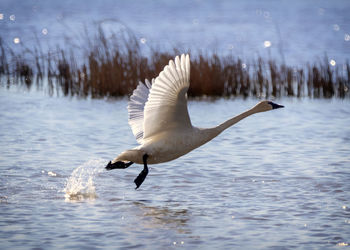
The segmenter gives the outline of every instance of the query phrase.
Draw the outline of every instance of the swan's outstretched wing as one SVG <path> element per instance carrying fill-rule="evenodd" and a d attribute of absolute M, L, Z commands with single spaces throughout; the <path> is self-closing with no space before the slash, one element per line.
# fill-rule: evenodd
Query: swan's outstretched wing
<path fill-rule="evenodd" d="M 152 86 L 150 82 L 146 79 L 145 84 L 141 82 L 139 82 L 139 84 L 135 90 L 134 90 L 132 95 L 128 104 L 128 115 L 129 113 L 128 121 L 134 135 L 138 143 L 142 144 L 143 140 L 144 128 L 143 130 L 144 116 L 144 107 L 146 102 L 147 102 L 150 90 Z M 154 83 L 154 79 L 152 79 L 152 83 Z"/>
<path fill-rule="evenodd" d="M 187 91 L 189 87 L 190 71 L 190 62 L 189 55 L 181 55 L 181 59 L 177 56 L 174 61 L 170 60 L 168 64 L 155 80 L 150 91 L 147 101 L 144 108 L 143 135 L 143 140 L 163 131 L 178 129 L 185 129 L 192 126 L 189 116 L 187 106 Z"/>

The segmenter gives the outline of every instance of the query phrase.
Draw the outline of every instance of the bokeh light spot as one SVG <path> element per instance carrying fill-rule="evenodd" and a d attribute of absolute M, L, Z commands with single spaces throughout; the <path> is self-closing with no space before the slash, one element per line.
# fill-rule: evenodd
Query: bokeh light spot
<path fill-rule="evenodd" d="M 15 44 L 19 44 L 20 43 L 20 39 L 17 37 L 16 36 L 13 40 L 13 41 Z"/>
<path fill-rule="evenodd" d="M 345 34 L 344 37 L 345 42 L 346 41 L 350 41 L 350 34 Z"/>
<path fill-rule="evenodd" d="M 267 41 L 269 40 L 265 41 L 264 42 L 264 47 L 267 48 L 271 46 L 271 41 Z"/>
<path fill-rule="evenodd" d="M 141 38 L 140 41 L 143 45 L 144 44 L 147 42 L 147 39 L 145 38 Z"/>
<path fill-rule="evenodd" d="M 42 34 L 45 35 L 49 34 L 48 33 L 48 30 L 45 28 L 42 29 Z"/>
<path fill-rule="evenodd" d="M 330 63 L 331 66 L 335 66 L 336 65 L 336 61 L 333 59 L 331 59 L 329 63 Z"/>
<path fill-rule="evenodd" d="M 10 15 L 9 19 L 12 21 L 15 21 L 16 18 L 15 15 Z"/>
<path fill-rule="evenodd" d="M 0 20 L 3 20 L 4 18 L 4 14 L 2 13 L 0 13 Z"/>

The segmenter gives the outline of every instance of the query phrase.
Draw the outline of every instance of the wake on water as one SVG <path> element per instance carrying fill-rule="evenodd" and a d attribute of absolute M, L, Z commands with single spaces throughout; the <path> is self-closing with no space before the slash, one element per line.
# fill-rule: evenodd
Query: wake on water
<path fill-rule="evenodd" d="M 65 193 L 65 197 L 66 201 L 74 201 L 88 199 L 94 199 L 97 197 L 94 180 L 96 176 L 103 171 L 106 163 L 106 161 L 101 159 L 94 159 L 86 162 L 75 169 L 67 180 L 65 187 L 62 191 Z"/>

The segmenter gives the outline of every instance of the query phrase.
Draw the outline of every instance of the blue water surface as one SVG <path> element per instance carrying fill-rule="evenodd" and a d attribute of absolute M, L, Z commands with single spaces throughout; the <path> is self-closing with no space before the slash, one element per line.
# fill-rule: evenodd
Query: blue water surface
<path fill-rule="evenodd" d="M 17 89 L 8 90 L 1 87 L 0 93 L 0 244 L 2 249 L 97 249 L 137 248 L 142 249 L 196 248 L 209 249 L 279 249 L 284 248 L 327 249 L 336 248 L 350 244 L 350 127 L 350 103 L 346 100 L 290 99 L 274 100 L 285 105 L 284 109 L 258 114 L 245 119 L 226 131 L 209 143 L 174 161 L 150 166 L 150 173 L 141 187 L 136 191 L 133 180 L 142 169 L 142 165 L 135 165 L 125 170 L 104 171 L 104 165 L 122 151 L 137 145 L 127 122 L 127 99 L 107 100 L 97 100 L 56 97 L 49 97 L 43 92 L 23 92 Z M 193 124 L 203 127 L 213 126 L 255 105 L 256 99 L 219 100 L 213 101 L 189 101 L 189 110 Z"/>

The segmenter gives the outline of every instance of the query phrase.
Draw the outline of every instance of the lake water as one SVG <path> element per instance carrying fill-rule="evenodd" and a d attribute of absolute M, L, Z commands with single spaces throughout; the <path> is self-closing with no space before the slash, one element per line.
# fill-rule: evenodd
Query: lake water
<path fill-rule="evenodd" d="M 154 1 L 78 0 L 42 1 L 2 0 L 0 7 L 0 35 L 8 46 L 15 50 L 20 51 L 24 48 L 32 49 L 40 43 L 46 53 L 49 48 L 55 53 L 57 43 L 61 47 L 69 46 L 76 52 L 89 47 L 86 41 L 85 30 L 92 36 L 97 30 L 97 26 L 101 25 L 106 31 L 118 32 L 126 27 L 131 29 L 140 42 L 141 50 L 147 54 L 150 46 L 162 49 L 166 51 L 173 48 L 186 52 L 189 48 L 194 54 L 199 50 L 239 56 L 245 60 L 250 60 L 259 56 L 281 59 L 281 52 L 289 65 L 303 65 L 307 62 L 316 62 L 323 60 L 325 53 L 339 65 L 349 59 L 350 49 L 350 4 L 348 0 L 338 0 L 334 1 L 322 0 L 296 0 L 292 1 L 230 0 L 210 1 L 200 0 Z M 271 46 L 265 48 L 265 42 Z"/>
<path fill-rule="evenodd" d="M 142 169 L 141 165 L 133 165 L 125 170 L 104 171 L 104 166 L 121 151 L 135 146 L 136 142 L 127 123 L 127 100 L 95 100 L 58 97 L 49 97 L 43 93 L 1 89 L 0 95 L 0 244 L 2 249 L 108 249 L 125 248 L 148 249 L 194 248 L 209 249 L 280 249 L 284 248 L 325 249 L 337 248 L 350 244 L 350 102 L 341 100 L 283 99 L 275 101 L 284 105 L 284 109 L 254 115 L 240 122 L 212 141 L 187 155 L 174 161 L 157 165 L 150 165 L 150 173 L 141 187 L 135 191 L 134 179 Z M 240 99 L 228 100 L 221 99 L 214 101 L 189 101 L 189 110 L 193 124 L 200 126 L 213 126 L 253 106 L 258 101 L 254 99 L 244 100 Z"/>

